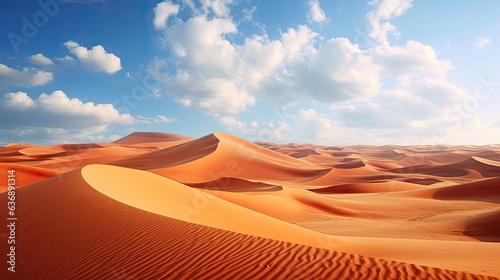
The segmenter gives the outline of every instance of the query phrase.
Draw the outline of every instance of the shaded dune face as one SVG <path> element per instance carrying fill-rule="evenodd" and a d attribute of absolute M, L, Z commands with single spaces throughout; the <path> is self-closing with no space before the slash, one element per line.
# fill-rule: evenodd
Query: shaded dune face
<path fill-rule="evenodd" d="M 500 146 L 367 146 L 331 147 L 303 144 L 252 143 L 229 134 L 215 133 L 196 139 L 173 134 L 141 132 L 130 135 L 111 143 L 45 145 L 11 144 L 0 148 L 0 180 L 6 182 L 8 170 L 16 169 L 18 225 L 16 229 L 18 271 L 14 277 L 3 268 L 0 272 L 0 279 L 498 279 L 500 253 Z M 0 205 L 7 205 L 7 186 L 0 186 Z M 6 211 L 0 211 L 0 218 L 6 219 Z"/>
<path fill-rule="evenodd" d="M 267 184 L 260 182 L 255 182 L 248 180 L 241 179 L 228 177 L 222 177 L 215 180 L 202 183 L 185 183 L 193 188 L 211 190 L 225 191 L 238 192 L 258 192 L 279 191 L 284 190 L 282 186 Z"/>
<path fill-rule="evenodd" d="M 187 147 L 178 146 L 171 149 L 181 148 L 180 154 L 189 154 L 189 151 L 209 146 L 213 148 L 205 156 L 186 162 L 182 162 L 171 166 L 150 168 L 150 170 L 155 173 L 169 178 L 189 184 L 194 183 L 201 183 L 216 180 L 222 177 L 230 177 L 242 179 L 257 180 L 265 182 L 272 182 L 278 184 L 283 181 L 288 182 L 301 182 L 313 179 L 325 174 L 328 170 L 305 161 L 263 148 L 254 144 L 226 134 L 219 133 L 209 135 L 186 144 L 190 146 L 189 149 L 183 149 Z M 200 172 L 191 172 L 198 169 Z"/>

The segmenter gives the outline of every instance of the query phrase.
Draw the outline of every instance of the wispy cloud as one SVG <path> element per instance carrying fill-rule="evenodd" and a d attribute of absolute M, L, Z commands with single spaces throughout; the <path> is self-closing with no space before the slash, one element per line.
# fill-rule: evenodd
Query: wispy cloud
<path fill-rule="evenodd" d="M 168 123 L 173 122 L 178 120 L 175 118 L 169 118 L 165 116 L 161 115 L 157 115 L 156 117 L 152 117 L 138 116 L 137 118 L 139 121 L 148 125 L 150 125 L 154 123 Z"/>
<path fill-rule="evenodd" d="M 309 0 L 308 4 L 309 8 L 308 18 L 309 22 L 321 23 L 328 22 L 329 20 L 320 6 L 319 0 Z"/>
<path fill-rule="evenodd" d="M 478 49 L 482 48 L 491 43 L 491 38 L 489 37 L 480 37 L 476 39 L 475 39 L 473 43 L 476 49 Z"/>
<path fill-rule="evenodd" d="M 397 27 L 390 23 L 389 20 L 400 16 L 404 14 L 407 10 L 411 8 L 413 4 L 413 0 L 375 0 L 369 3 L 375 6 L 375 9 L 371 11 L 367 14 L 367 18 L 371 28 L 369 36 L 373 39 L 381 43 L 386 44 L 388 43 L 388 35 L 399 35 Z"/>

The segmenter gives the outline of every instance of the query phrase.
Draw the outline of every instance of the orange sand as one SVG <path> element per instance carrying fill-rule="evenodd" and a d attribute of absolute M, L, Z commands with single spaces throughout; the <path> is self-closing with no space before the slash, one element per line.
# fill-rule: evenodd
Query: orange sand
<path fill-rule="evenodd" d="M 8 272 L 4 260 L 0 274 L 0 279 L 499 279 L 500 269 L 500 146 L 379 146 L 330 147 L 300 144 L 251 143 L 228 134 L 216 133 L 197 139 L 167 133 L 135 133 L 112 143 L 44 145 L 11 144 L 0 148 L 0 179 L 7 182 L 7 170 L 16 169 L 16 214 L 18 218 L 16 229 L 16 273 Z M 1 186 L 0 205 L 7 205 L 6 186 Z M 6 220 L 7 211 L 0 211 L 0 219 Z M 5 228 L 0 234 L 6 238 Z"/>

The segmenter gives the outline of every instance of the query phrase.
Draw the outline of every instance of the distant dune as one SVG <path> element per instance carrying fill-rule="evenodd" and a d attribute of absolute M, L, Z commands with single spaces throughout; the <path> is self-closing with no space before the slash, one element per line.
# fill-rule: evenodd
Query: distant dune
<path fill-rule="evenodd" d="M 215 133 L 196 139 L 173 134 L 141 132 L 130 135 L 111 143 L 45 145 L 11 144 L 0 148 L 0 178 L 7 183 L 8 170 L 16 170 L 16 273 L 7 272 L 7 262 L 3 261 L 0 279 L 500 279 L 500 146 L 369 146 L 331 147 L 301 144 L 252 143 L 229 134 Z M 0 187 L 0 205 L 7 207 L 7 185 Z M 5 222 L 7 213 L 5 209 L 0 216 Z"/>

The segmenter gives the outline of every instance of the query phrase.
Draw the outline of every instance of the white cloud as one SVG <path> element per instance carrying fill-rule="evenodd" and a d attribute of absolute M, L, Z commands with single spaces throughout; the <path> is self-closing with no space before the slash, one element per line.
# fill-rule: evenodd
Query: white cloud
<path fill-rule="evenodd" d="M 239 45 L 229 41 L 225 36 L 238 32 L 236 25 L 229 19 L 216 18 L 209 20 L 203 16 L 195 16 L 187 21 L 175 24 L 163 31 L 162 38 L 167 48 L 171 48 L 176 56 L 176 63 L 172 64 L 161 58 L 157 58 L 150 62 L 148 73 L 163 85 L 162 91 L 185 106 L 194 106 L 210 112 L 235 113 L 245 111 L 248 106 L 254 105 L 256 96 L 268 98 L 280 104 L 292 104 L 305 95 L 321 102 L 332 102 L 365 98 L 378 92 L 380 88 L 379 68 L 365 52 L 345 38 L 339 38 L 321 42 L 315 47 L 315 40 L 319 35 L 306 26 L 300 26 L 296 29 L 290 28 L 282 34 L 280 39 L 270 41 L 267 35 L 247 37 L 243 44 Z"/>
<path fill-rule="evenodd" d="M 338 128 L 336 128 L 331 119 L 326 116 L 322 114 L 317 113 L 316 109 L 298 109 L 298 119 L 297 121 L 302 132 L 307 134 L 305 134 L 311 142 L 322 142 L 325 140 L 333 142 L 338 137 L 340 132 Z"/>
<path fill-rule="evenodd" d="M 100 45 L 93 46 L 90 50 L 85 47 L 80 45 L 73 41 L 67 41 L 64 45 L 70 52 L 77 57 L 80 62 L 86 66 L 91 70 L 101 71 L 110 74 L 114 74 L 122 69 L 121 62 L 120 58 L 113 54 L 114 53 L 109 53 Z"/>
<path fill-rule="evenodd" d="M 236 47 L 227 40 L 224 35 L 237 32 L 236 26 L 228 19 L 218 19 L 208 20 L 201 15 L 190 19 L 184 23 L 176 25 L 164 31 L 163 37 L 166 42 L 173 50 L 177 57 L 177 68 L 174 74 L 167 72 L 167 63 L 161 59 L 155 59 L 150 63 L 149 74 L 164 86 L 164 92 L 185 106 L 195 106 L 211 112 L 219 112 L 234 113 L 245 110 L 247 106 L 255 104 L 255 99 L 246 89 L 241 78 L 237 76 L 238 60 Z"/>
<path fill-rule="evenodd" d="M 393 111 L 398 111 L 407 118 L 423 120 L 441 117 L 443 112 L 447 109 L 464 102 L 470 95 L 459 87 L 445 80 L 427 77 L 420 80 L 409 83 L 404 83 L 397 86 L 393 90 L 384 91 L 382 97 L 385 98 L 384 102 L 388 108 L 392 108 Z"/>
<path fill-rule="evenodd" d="M 370 4 L 378 6 L 374 12 L 375 16 L 380 19 L 385 20 L 393 19 L 402 15 L 410 8 L 411 8 L 413 4 L 413 0 L 373 0 Z"/>
<path fill-rule="evenodd" d="M 215 16 L 220 17 L 228 17 L 230 11 L 228 6 L 234 2 L 233 0 L 201 0 L 202 6 L 202 8 L 207 15 L 211 10 L 213 12 Z"/>
<path fill-rule="evenodd" d="M 374 39 L 383 44 L 388 44 L 388 35 L 399 35 L 397 28 L 388 21 L 392 19 L 400 16 L 404 14 L 413 4 L 413 0 L 374 0 L 369 4 L 376 6 L 374 10 L 370 11 L 367 15 L 367 19 L 371 27 L 369 36 Z"/>
<path fill-rule="evenodd" d="M 57 90 L 50 94 L 41 93 L 37 99 L 33 99 L 24 92 L 8 93 L 4 95 L 0 107 L 2 108 L 0 115 L 3 119 L 8 117 L 10 121 L 3 124 L 9 127 L 14 127 L 18 126 L 27 127 L 66 128 L 89 128 L 102 125 L 117 124 L 131 124 L 136 121 L 131 115 L 119 113 L 111 104 L 95 104 L 92 102 L 85 103 L 77 98 L 69 98 L 63 91 Z"/>
<path fill-rule="evenodd" d="M 491 38 L 489 37 L 482 37 L 475 39 L 473 43 L 476 48 L 477 49 L 478 49 L 482 48 L 491 43 Z"/>
<path fill-rule="evenodd" d="M 335 38 L 319 44 L 319 48 L 311 55 L 307 59 L 295 64 L 292 70 L 295 75 L 294 79 L 299 81 L 298 89 L 318 101 L 327 103 L 331 103 L 341 101 L 362 99 L 375 94 L 379 92 L 381 84 L 379 78 L 379 68 L 368 54 L 360 50 L 358 46 L 353 44 L 347 38 Z"/>
<path fill-rule="evenodd" d="M 308 19 L 310 22 L 323 23 L 329 21 L 324 12 L 321 8 L 320 5 L 319 0 L 309 0 L 308 3 L 309 8 Z"/>
<path fill-rule="evenodd" d="M 274 129 L 281 132 L 281 131 L 285 131 L 292 130 L 292 127 L 287 123 L 283 121 L 278 121 L 274 123 L 269 123 L 268 126 L 272 129 Z"/>
<path fill-rule="evenodd" d="M 66 57 L 58 58 L 54 58 L 57 60 L 63 63 L 70 63 L 75 62 L 75 59 L 68 55 L 64 56 Z"/>
<path fill-rule="evenodd" d="M 76 98 L 69 98 L 63 91 L 55 91 L 50 94 L 41 94 L 36 98 L 32 98 L 25 92 L 8 93 L 0 98 L 0 118 L 10 120 L 6 122 L 0 122 L 0 132 L 7 142 L 16 142 L 21 135 L 23 142 L 40 144 L 86 142 L 104 142 L 116 140 L 116 132 L 123 133 L 122 127 L 138 122 L 131 115 L 119 113 L 111 104 L 96 104 L 92 102 L 83 102 Z"/>
<path fill-rule="evenodd" d="M 315 52 L 315 49 L 313 44 L 316 37 L 318 37 L 318 34 L 305 25 L 300 25 L 297 29 L 289 28 L 286 32 L 282 34 L 281 42 L 285 50 L 286 56 L 286 62 L 291 62 L 303 59 L 303 57 Z"/>
<path fill-rule="evenodd" d="M 197 12 L 197 10 L 196 6 L 193 1 L 194 0 L 182 0 L 184 6 L 188 6 L 192 11 L 193 12 Z"/>
<path fill-rule="evenodd" d="M 27 59 L 27 61 L 33 64 L 44 66 L 49 66 L 54 65 L 53 61 L 49 58 L 40 53 L 29 56 Z"/>
<path fill-rule="evenodd" d="M 24 137 L 25 136 L 32 135 L 36 133 L 36 130 L 34 129 L 20 129 L 22 130 L 17 130 L 12 132 L 18 136 Z"/>
<path fill-rule="evenodd" d="M 154 118 L 155 121 L 159 123 L 168 123 L 172 122 L 176 120 L 175 118 L 169 118 L 162 115 L 157 115 L 156 118 Z"/>
<path fill-rule="evenodd" d="M 174 118 L 169 118 L 162 115 L 157 115 L 156 117 L 152 117 L 138 116 L 139 121 L 148 125 L 150 125 L 154 123 L 168 123 L 173 122 L 178 120 Z"/>
<path fill-rule="evenodd" d="M 178 14 L 180 6 L 181 5 L 175 4 L 174 4 L 170 1 L 168 0 L 157 4 L 155 8 L 154 9 L 154 15 L 155 13 L 153 24 L 154 22 L 154 26 L 157 30 L 161 29 L 165 29 L 167 26 L 167 22 L 170 16 L 174 16 Z"/>
<path fill-rule="evenodd" d="M 382 67 L 385 74 L 396 77 L 401 80 L 407 81 L 414 76 L 419 74 L 422 75 L 429 74 L 444 77 L 453 66 L 451 62 L 447 60 L 439 60 L 436 53 L 431 46 L 425 45 L 419 42 L 410 40 L 406 44 L 405 46 L 397 46 L 381 45 L 373 48 L 369 51 L 374 58 Z"/>
<path fill-rule="evenodd" d="M 9 67 L 9 66 L 0 63 L 0 88 L 23 87 L 40 86 L 45 84 L 52 80 L 53 80 L 53 74 L 50 72 L 39 70 L 32 68 L 24 68 L 21 70 L 17 70 Z"/>
<path fill-rule="evenodd" d="M 240 130 L 244 129 L 248 126 L 246 124 L 242 122 L 231 116 L 229 116 L 225 115 L 218 118 L 219 123 L 227 127 L 231 130 L 237 129 Z"/>
<path fill-rule="evenodd" d="M 389 44 L 388 39 L 399 31 L 389 21 L 404 14 L 413 5 L 413 1 L 376 0 L 371 3 L 375 6 L 366 17 L 371 24 L 372 36 L 378 43 L 365 50 L 345 38 L 324 38 L 309 27 L 304 25 L 286 29 L 276 38 L 270 39 L 264 29 L 261 35 L 243 35 L 230 15 L 228 5 L 232 1 L 221 1 L 226 10 L 214 11 L 215 1 L 203 1 L 198 11 L 192 1 L 185 0 L 183 5 L 192 7 L 193 17 L 184 22 L 176 17 L 171 24 L 161 31 L 160 40 L 170 56 L 165 58 L 157 57 L 150 62 L 148 70 L 153 79 L 161 83 L 160 91 L 184 106 L 191 106 L 202 109 L 232 131 L 267 139 L 282 140 L 296 139 L 303 141 L 306 134 L 310 142 L 331 143 L 341 138 L 344 144 L 364 136 L 374 141 L 397 140 L 401 131 L 406 135 L 425 136 L 433 124 L 442 122 L 442 112 L 467 97 L 467 93 L 445 79 L 453 66 L 450 61 L 439 58 L 437 52 L 430 46 L 411 40 L 399 46 Z M 235 115 L 254 105 L 257 99 L 270 100 L 275 104 L 287 106 L 300 104 L 301 100 L 313 100 L 330 109 L 328 114 L 320 113 L 319 109 L 299 109 L 285 122 L 243 122 Z M 387 81 L 390 87 L 382 84 Z M 377 137 L 387 137 L 381 140 Z"/>
<path fill-rule="evenodd" d="M 392 108 L 388 108 L 394 105 L 388 106 L 387 107 L 385 101 L 380 104 L 372 102 L 363 102 L 356 104 L 332 105 L 333 112 L 337 119 L 341 122 L 344 127 L 354 128 L 373 129 L 402 128 L 407 127 L 407 117 Z"/>
<path fill-rule="evenodd" d="M 12 93 L 7 93 L 5 96 L 5 102 L 4 106 L 15 109 L 24 110 L 31 108 L 36 106 L 34 100 L 29 97 L 27 93 L 19 91 L 20 92 Z"/>

